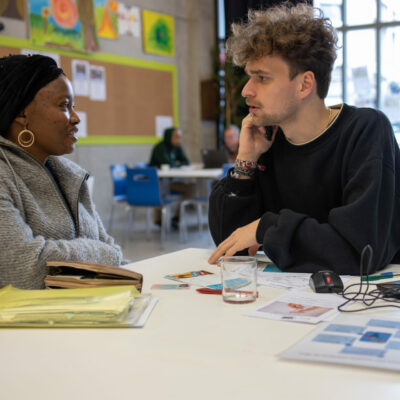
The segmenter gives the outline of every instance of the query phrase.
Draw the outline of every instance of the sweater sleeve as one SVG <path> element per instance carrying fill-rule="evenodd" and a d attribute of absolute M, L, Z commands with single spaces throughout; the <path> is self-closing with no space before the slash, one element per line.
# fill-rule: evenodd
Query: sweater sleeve
<path fill-rule="evenodd" d="M 34 235 L 30 226 L 26 224 L 23 217 L 7 195 L 2 195 L 0 199 L 0 213 L 2 223 L 0 227 L 0 239 L 3 249 L 0 253 L 0 287 L 10 283 L 14 286 L 26 289 L 34 289 L 43 288 L 43 282 L 47 272 L 45 265 L 47 260 L 60 260 L 83 261 L 113 265 L 117 266 L 121 264 L 122 254 L 119 246 L 115 245 L 112 238 L 108 236 L 101 224 L 100 231 L 100 239 L 80 238 L 69 240 L 55 240 L 46 238 L 41 235 Z"/>
<path fill-rule="evenodd" d="M 257 195 L 257 188 L 253 179 L 247 180 L 240 180 L 229 176 L 219 181 L 214 185 L 209 202 L 209 223 L 210 231 L 214 240 L 217 245 L 227 238 L 234 230 L 251 222 L 259 218 L 261 214 L 260 196 Z"/>

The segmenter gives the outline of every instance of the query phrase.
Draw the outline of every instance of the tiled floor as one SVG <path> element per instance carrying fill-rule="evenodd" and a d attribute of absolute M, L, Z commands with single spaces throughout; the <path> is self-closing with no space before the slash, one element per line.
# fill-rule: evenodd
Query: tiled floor
<path fill-rule="evenodd" d="M 215 246 L 208 229 L 206 216 L 204 215 L 202 231 L 199 233 L 196 216 L 194 212 L 189 214 L 188 219 L 188 236 L 186 242 L 181 242 L 178 231 L 170 231 L 162 249 L 161 247 L 160 236 L 160 228 L 155 225 L 152 227 L 150 240 L 146 240 L 146 227 L 144 214 L 141 214 L 140 211 L 135 214 L 135 222 L 133 227 L 128 230 L 127 221 L 127 217 L 123 210 L 119 210 L 116 214 L 113 223 L 113 229 L 109 232 L 122 247 L 125 258 L 133 262 L 186 248 L 206 248 L 213 249 Z"/>

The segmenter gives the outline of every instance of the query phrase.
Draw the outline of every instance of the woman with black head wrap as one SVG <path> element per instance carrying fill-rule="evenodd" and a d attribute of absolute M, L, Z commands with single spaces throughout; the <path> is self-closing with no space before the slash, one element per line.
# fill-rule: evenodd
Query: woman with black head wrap
<path fill-rule="evenodd" d="M 74 109 L 74 97 L 71 84 L 52 58 L 39 55 L 12 55 L 0 59 L 0 287 L 9 284 L 25 289 L 43 288 L 47 270 L 45 265 L 47 260 L 65 260 L 94 262 L 120 266 L 122 259 L 121 250 L 106 232 L 91 200 L 86 182 L 89 175 L 75 163 L 61 156 L 73 152 L 76 140 L 77 126 L 80 121 Z"/>

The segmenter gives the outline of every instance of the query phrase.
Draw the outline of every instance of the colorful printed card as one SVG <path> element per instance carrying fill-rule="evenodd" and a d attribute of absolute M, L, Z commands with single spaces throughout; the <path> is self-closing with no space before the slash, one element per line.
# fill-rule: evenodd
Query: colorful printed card
<path fill-rule="evenodd" d="M 177 274 L 166 275 L 165 278 L 170 279 L 177 281 L 181 281 L 185 283 L 192 284 L 196 286 L 205 287 L 212 285 L 221 284 L 221 278 L 219 274 L 217 275 L 205 270 L 196 270 L 198 271 L 193 271 Z"/>
<path fill-rule="evenodd" d="M 193 271 L 179 274 L 168 275 L 164 278 L 176 280 L 191 284 L 196 286 L 205 287 L 216 290 L 222 290 L 221 280 L 221 276 L 218 274 L 214 274 L 208 271 L 202 270 Z M 241 278 L 237 278 L 230 281 L 226 281 L 227 285 L 232 288 L 238 288 L 243 287 L 249 284 L 249 281 L 245 277 Z"/>
<path fill-rule="evenodd" d="M 191 286 L 188 284 L 154 284 L 151 286 L 151 290 L 166 290 L 183 289 L 187 289 Z"/>

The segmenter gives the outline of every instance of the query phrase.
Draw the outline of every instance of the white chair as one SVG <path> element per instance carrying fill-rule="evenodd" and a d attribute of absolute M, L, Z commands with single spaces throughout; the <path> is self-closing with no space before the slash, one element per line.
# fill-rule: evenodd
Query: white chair
<path fill-rule="evenodd" d="M 184 200 L 180 204 L 180 218 L 179 229 L 180 241 L 185 242 L 187 241 L 187 207 L 194 206 L 196 210 L 197 214 L 198 228 L 200 234 L 202 232 L 203 220 L 203 207 L 205 210 L 205 215 L 209 214 L 208 213 L 208 197 L 196 197 Z"/>

